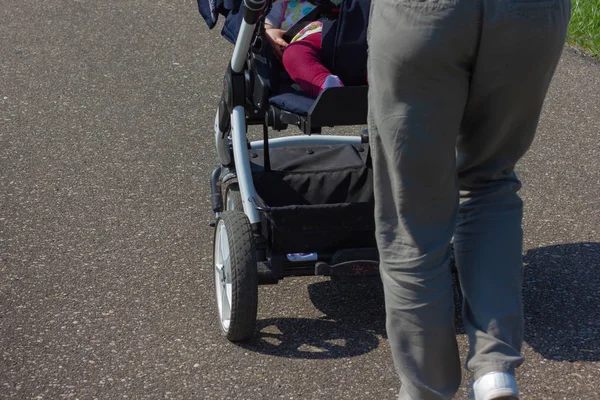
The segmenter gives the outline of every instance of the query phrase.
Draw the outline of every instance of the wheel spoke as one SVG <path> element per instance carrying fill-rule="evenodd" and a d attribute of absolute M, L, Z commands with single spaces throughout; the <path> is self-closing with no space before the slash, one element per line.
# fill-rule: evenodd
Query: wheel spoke
<path fill-rule="evenodd" d="M 232 304 L 233 300 L 232 291 L 233 286 L 232 283 L 225 283 L 225 292 L 229 304 Z"/>
<path fill-rule="evenodd" d="M 228 329 L 229 327 L 230 320 L 231 316 L 231 305 L 229 300 L 229 296 L 227 294 L 227 289 L 226 287 L 222 289 L 221 300 L 222 315 L 221 320 L 222 324 L 225 329 Z M 231 286 L 229 285 L 224 285 L 227 286 Z"/>
<path fill-rule="evenodd" d="M 229 246 L 227 234 L 226 230 L 224 224 L 220 232 L 220 238 L 221 244 L 220 248 L 221 260 L 224 266 L 228 263 L 229 255 Z"/>
<path fill-rule="evenodd" d="M 223 276 L 224 272 L 224 265 L 221 263 L 216 263 L 215 266 L 215 268 L 219 276 Z"/>
<path fill-rule="evenodd" d="M 215 279 L 216 293 L 219 316 L 222 317 L 223 310 L 222 305 L 222 297 L 224 296 L 223 289 L 223 273 L 224 275 L 223 266 L 221 263 L 215 262 Z"/>

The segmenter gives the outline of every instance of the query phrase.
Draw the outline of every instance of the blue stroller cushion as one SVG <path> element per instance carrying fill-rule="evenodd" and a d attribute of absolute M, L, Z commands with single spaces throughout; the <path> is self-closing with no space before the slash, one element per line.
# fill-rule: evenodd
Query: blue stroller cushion
<path fill-rule="evenodd" d="M 311 108 L 315 101 L 315 99 L 299 93 L 284 93 L 273 97 L 269 99 L 270 104 L 274 105 L 283 110 L 291 112 L 295 114 L 303 116 L 307 116 Z"/>

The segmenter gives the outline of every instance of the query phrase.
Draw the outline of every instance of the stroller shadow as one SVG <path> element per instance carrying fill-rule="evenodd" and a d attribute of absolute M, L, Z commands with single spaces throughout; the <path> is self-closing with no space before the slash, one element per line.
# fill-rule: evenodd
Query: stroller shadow
<path fill-rule="evenodd" d="M 525 340 L 532 348 L 546 359 L 572 361 L 600 361 L 600 243 L 574 243 L 539 248 L 528 251 L 524 258 L 525 263 L 524 274 Z"/>
<path fill-rule="evenodd" d="M 379 335 L 386 339 L 385 326 L 385 314 L 382 282 L 377 278 L 366 281 L 348 283 L 344 282 L 326 281 L 315 283 L 308 286 L 309 297 L 316 308 L 326 315 L 318 319 L 286 318 L 265 319 L 257 321 L 257 334 L 251 342 L 241 345 L 247 349 L 253 351 L 285 358 L 320 359 L 330 359 L 354 357 L 370 352 L 379 347 Z"/>

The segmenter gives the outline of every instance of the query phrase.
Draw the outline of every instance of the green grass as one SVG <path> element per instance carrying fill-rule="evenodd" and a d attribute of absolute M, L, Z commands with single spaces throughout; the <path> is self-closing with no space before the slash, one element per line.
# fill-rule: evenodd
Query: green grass
<path fill-rule="evenodd" d="M 569 27 L 569 32 L 568 39 L 569 43 L 576 46 L 587 50 L 600 59 L 600 0 L 572 0 L 572 15 Z"/>

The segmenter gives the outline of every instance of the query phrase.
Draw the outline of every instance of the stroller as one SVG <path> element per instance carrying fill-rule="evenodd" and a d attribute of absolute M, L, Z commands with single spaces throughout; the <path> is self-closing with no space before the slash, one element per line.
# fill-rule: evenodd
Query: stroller
<path fill-rule="evenodd" d="M 323 61 L 347 86 L 325 89 L 315 100 L 295 90 L 265 38 L 264 19 L 271 6 L 271 0 L 238 0 L 198 0 L 199 10 L 210 28 L 214 28 L 219 14 L 226 16 L 222 35 L 235 45 L 232 58 L 224 79 L 224 88 L 215 119 L 215 142 L 219 161 L 210 180 L 212 208 L 216 215 L 214 241 L 214 272 L 217 303 L 222 333 L 231 341 L 246 341 L 254 335 L 257 315 L 258 284 L 275 284 L 285 277 L 315 275 L 343 279 L 379 275 L 378 256 L 375 239 L 373 179 L 368 136 L 365 131 L 353 136 L 321 134 L 322 127 L 366 125 L 368 112 L 366 76 L 367 41 L 366 34 L 370 0 L 345 0 L 338 6 L 329 8 L 337 17 L 323 23 L 323 46 L 330 58 Z M 246 135 L 248 125 L 263 125 L 263 139 L 250 142 Z M 291 125 L 300 129 L 301 135 L 269 138 L 269 130 L 282 131 Z"/>

